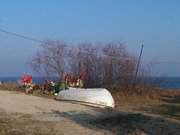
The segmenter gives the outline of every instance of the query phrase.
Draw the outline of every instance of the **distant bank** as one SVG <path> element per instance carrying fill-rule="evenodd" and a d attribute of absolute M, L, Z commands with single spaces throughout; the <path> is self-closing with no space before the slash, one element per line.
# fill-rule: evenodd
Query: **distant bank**
<path fill-rule="evenodd" d="M 148 79 L 150 83 L 154 86 L 155 86 L 168 89 L 180 89 L 180 77 L 152 77 Z M 3 83 L 11 82 L 15 83 L 21 78 L 19 77 L 0 77 L 0 82 L 5 82 Z M 33 77 L 33 82 L 39 84 L 44 82 L 46 80 L 42 77 Z M 52 80 L 57 80 L 57 78 L 52 78 Z"/>

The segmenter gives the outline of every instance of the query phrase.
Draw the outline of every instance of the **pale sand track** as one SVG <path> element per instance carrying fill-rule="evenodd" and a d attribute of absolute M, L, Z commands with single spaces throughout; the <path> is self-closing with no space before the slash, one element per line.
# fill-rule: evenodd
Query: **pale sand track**
<path fill-rule="evenodd" d="M 109 132 L 103 131 L 104 130 L 100 131 L 97 130 L 84 127 L 71 119 L 71 116 L 67 117 L 67 115 L 83 113 L 84 114 L 89 114 L 91 120 L 93 115 L 97 116 L 97 115 L 101 113 L 95 111 L 93 108 L 77 104 L 74 104 L 66 102 L 58 101 L 51 99 L 47 99 L 45 98 L 28 95 L 21 93 L 6 91 L 0 91 L 0 112 L 3 114 L 1 115 L 6 114 L 7 117 L 12 117 L 17 121 L 22 121 L 24 120 L 22 119 L 16 118 L 19 117 L 28 115 L 28 119 L 35 121 L 34 120 L 42 123 L 47 121 L 52 123 L 52 126 L 48 127 L 44 126 L 36 127 L 44 134 L 44 132 L 51 133 L 53 134 L 57 133 L 66 134 L 89 134 L 89 135 L 94 134 L 110 134 Z M 82 116 L 83 118 L 81 119 L 89 120 L 88 115 L 84 116 Z M 52 132 L 48 131 L 47 132 L 48 128 L 52 128 L 54 131 Z M 36 121 L 32 123 L 36 125 Z M 46 128 L 45 129 L 43 133 L 43 128 Z M 27 133 L 31 132 L 27 131 Z"/>
<path fill-rule="evenodd" d="M 0 135 L 102 135 L 104 134 L 109 135 L 113 134 L 118 135 L 179 135 L 180 131 L 180 126 L 179 122 L 176 122 L 162 118 L 161 116 L 157 116 L 147 115 L 142 112 L 137 112 L 130 106 L 126 106 L 122 104 L 115 111 L 95 108 L 90 107 L 77 104 L 73 104 L 68 102 L 56 101 L 57 100 L 33 96 L 20 93 L 13 91 L 4 91 L 0 90 Z"/>

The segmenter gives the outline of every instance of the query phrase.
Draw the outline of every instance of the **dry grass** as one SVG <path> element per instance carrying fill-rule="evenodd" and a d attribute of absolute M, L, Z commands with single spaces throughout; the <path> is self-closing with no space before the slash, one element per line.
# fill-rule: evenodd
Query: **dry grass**
<path fill-rule="evenodd" d="M 112 92 L 112 94 L 115 100 L 117 106 L 116 110 L 120 110 L 125 109 L 128 111 L 138 112 L 142 113 L 146 113 L 154 115 L 158 115 L 163 117 L 172 119 L 176 120 L 180 122 L 180 90 L 166 90 L 158 88 L 144 89 L 139 89 L 141 88 L 137 89 L 131 89 L 127 91 L 124 90 L 124 92 L 122 89 L 115 92 Z"/>
<path fill-rule="evenodd" d="M 0 89 L 3 90 L 13 90 L 11 91 L 15 90 L 18 90 L 19 89 L 17 83 L 4 83 L 0 85 Z"/>
<path fill-rule="evenodd" d="M 137 102 L 147 101 L 145 102 L 151 101 L 149 102 L 160 100 L 163 98 L 161 97 L 165 97 L 167 96 L 172 98 L 176 96 L 180 96 L 180 91 L 178 90 L 166 90 L 158 88 L 150 87 L 144 87 L 138 86 L 135 88 L 130 87 L 128 88 L 109 88 L 116 102 L 117 103 L 121 103 L 130 102 L 134 103 L 134 102 L 138 103 Z M 4 84 L 0 85 L 0 90 L 4 90 L 19 91 L 23 92 L 23 90 L 19 88 L 18 84 L 16 83 L 2 83 Z M 34 90 L 32 94 L 36 96 L 40 96 L 49 98 L 53 98 L 55 97 L 51 94 L 46 94 L 42 92 L 44 91 L 38 90 Z"/>
<path fill-rule="evenodd" d="M 115 89 L 111 90 L 111 92 L 114 98 L 117 103 L 120 102 L 134 102 L 151 101 L 149 102 L 155 101 L 162 100 L 162 97 L 167 96 L 172 97 L 172 98 L 176 96 L 180 96 L 180 90 L 163 89 L 155 87 L 145 86 L 147 87 L 140 86 L 138 86 L 135 88 L 132 87 Z"/>
<path fill-rule="evenodd" d="M 148 87 L 144 88 L 145 87 L 138 87 L 134 88 L 126 88 L 116 89 L 112 91 L 111 92 L 117 104 L 118 103 L 128 103 L 126 102 L 131 103 L 131 102 L 134 103 L 140 103 L 145 101 L 146 102 L 150 102 L 158 100 L 161 98 L 161 95 L 163 91 L 156 88 L 150 87 L 152 88 Z"/>
<path fill-rule="evenodd" d="M 4 84 L 0 85 L 0 90 L 15 91 L 21 92 L 25 92 L 25 89 L 24 88 L 20 88 L 17 83 L 2 83 Z M 49 98 L 53 99 L 51 98 L 55 98 L 55 96 L 54 95 L 49 93 L 50 94 L 46 94 L 42 92 L 44 91 L 38 89 L 36 90 L 35 90 L 31 93 L 32 95 L 42 97 Z"/>

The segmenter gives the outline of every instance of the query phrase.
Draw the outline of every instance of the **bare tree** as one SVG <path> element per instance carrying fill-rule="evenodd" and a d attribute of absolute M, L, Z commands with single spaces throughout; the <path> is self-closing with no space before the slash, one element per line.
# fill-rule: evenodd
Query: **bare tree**
<path fill-rule="evenodd" d="M 59 76 L 65 72 L 69 72 L 74 75 L 78 75 L 82 70 L 86 71 L 88 75 L 86 82 L 85 80 L 86 87 L 101 87 L 113 85 L 118 87 L 121 86 L 128 86 L 131 82 L 134 74 L 136 62 L 136 57 L 128 53 L 127 49 L 126 49 L 124 44 L 120 43 L 93 44 L 85 42 L 86 43 L 77 44 L 75 48 L 71 47 L 67 44 L 63 42 L 55 41 L 46 41 L 41 47 L 43 49 L 36 53 L 32 59 L 31 65 L 35 72 L 39 72 L 48 76 Z"/>
<path fill-rule="evenodd" d="M 94 81 L 95 83 L 95 78 L 92 78 L 96 76 L 95 73 L 96 73 L 96 69 L 97 55 L 96 57 L 97 51 L 96 46 L 94 46 L 90 43 L 86 43 L 88 42 L 84 43 L 78 44 L 76 49 L 74 49 L 73 54 L 71 56 L 71 60 L 69 62 L 71 69 L 71 70 L 74 74 L 78 74 L 82 71 L 86 71 L 88 75 L 87 78 L 86 83 L 85 81 L 85 86 L 89 86 L 93 87 L 95 85 Z"/>
<path fill-rule="evenodd" d="M 124 86 L 130 84 L 131 80 L 132 80 L 135 68 L 136 62 L 136 58 L 128 53 L 127 49 L 125 48 L 124 44 L 120 43 L 107 43 L 109 44 L 105 44 L 103 48 L 104 60 L 104 68 L 105 72 L 104 78 L 105 84 L 114 85 Z"/>
<path fill-rule="evenodd" d="M 54 41 L 46 41 L 41 45 L 42 49 L 42 50 L 36 53 L 36 55 L 34 55 L 31 61 L 31 67 L 32 67 L 34 71 L 38 72 L 48 77 L 53 76 L 60 76 L 65 70 L 66 64 L 66 57 L 65 57 L 68 53 L 66 49 L 66 44 L 64 42 Z"/>

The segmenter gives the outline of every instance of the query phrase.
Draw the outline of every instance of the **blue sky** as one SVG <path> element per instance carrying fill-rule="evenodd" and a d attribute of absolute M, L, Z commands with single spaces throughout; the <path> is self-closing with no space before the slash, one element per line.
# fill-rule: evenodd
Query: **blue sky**
<path fill-rule="evenodd" d="M 72 43 L 87 41 L 96 42 L 102 42 L 121 41 L 127 44 L 128 49 L 137 56 L 142 43 L 145 45 L 143 57 L 143 61 L 171 61 L 180 62 L 180 37 L 180 0 L 102 0 L 32 0 L 28 1 L 20 0 L 1 0 L 0 9 L 0 28 L 39 39 L 57 39 Z M 31 71 L 27 64 L 28 59 L 39 49 L 39 44 L 34 42 L 29 41 L 1 33 L 0 34 L 0 76 L 15 76 L 20 75 L 23 73 L 30 73 Z M 152 69 L 154 75 L 180 76 L 180 64 L 162 64 L 154 65 Z"/>

